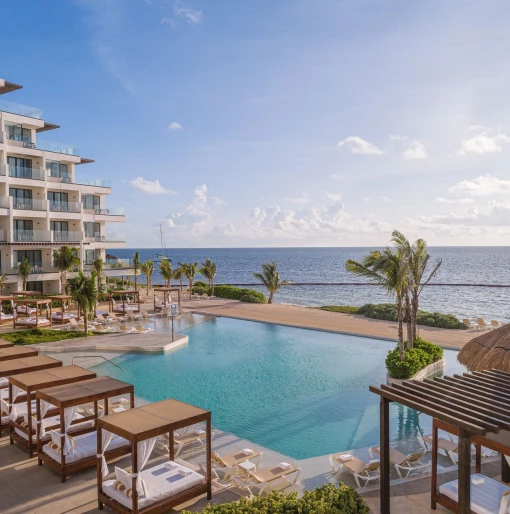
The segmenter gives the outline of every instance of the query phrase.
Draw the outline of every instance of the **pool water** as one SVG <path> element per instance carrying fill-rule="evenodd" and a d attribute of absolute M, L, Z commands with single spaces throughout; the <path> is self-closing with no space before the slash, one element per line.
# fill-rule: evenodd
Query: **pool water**
<path fill-rule="evenodd" d="M 135 395 L 152 402 L 171 397 L 211 410 L 213 423 L 215 427 L 297 459 L 301 459 L 378 444 L 379 438 L 379 396 L 369 392 L 368 385 L 384 383 L 386 374 L 384 359 L 394 343 L 374 339 L 223 318 L 199 319 L 195 317 L 195 323 L 181 331 L 189 335 L 189 344 L 170 353 L 154 355 L 135 353 L 125 354 L 114 360 L 125 372 L 107 363 L 96 366 L 95 371 L 135 384 Z M 391 406 L 392 441 L 414 440 L 421 431 L 430 432 L 431 419 L 412 410 L 395 404 Z M 461 372 L 465 369 L 456 360 L 456 351 L 445 351 L 446 373 Z"/>

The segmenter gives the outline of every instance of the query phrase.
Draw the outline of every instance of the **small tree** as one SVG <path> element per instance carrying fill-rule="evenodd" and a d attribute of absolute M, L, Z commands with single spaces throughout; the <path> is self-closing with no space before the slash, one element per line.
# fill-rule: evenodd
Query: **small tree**
<path fill-rule="evenodd" d="M 282 280 L 277 270 L 277 262 L 272 263 L 266 263 L 262 265 L 262 273 L 254 273 L 253 276 L 261 282 L 266 288 L 269 292 L 269 296 L 268 303 L 272 304 L 274 295 L 281 287 L 287 285 L 292 282 L 288 280 Z"/>
<path fill-rule="evenodd" d="M 194 261 L 196 262 L 190 263 L 179 263 L 182 270 L 182 274 L 188 279 L 188 284 L 190 299 L 192 298 L 192 290 L 194 278 L 196 274 L 197 270 L 198 262 Z"/>
<path fill-rule="evenodd" d="M 172 271 L 172 279 L 180 281 L 179 282 L 179 283 L 181 291 L 182 291 L 183 285 L 183 278 L 184 274 L 183 271 L 182 266 L 180 266 Z"/>
<path fill-rule="evenodd" d="M 76 249 L 66 246 L 62 246 L 60 249 L 55 251 L 53 255 L 53 266 L 58 269 L 60 273 L 61 283 L 61 293 L 64 294 L 66 293 L 67 276 L 67 272 L 72 270 L 75 266 L 79 266 L 80 262 Z"/>
<path fill-rule="evenodd" d="M 133 259 L 134 280 L 134 284 L 135 290 L 136 292 L 138 289 L 138 274 L 140 270 L 141 264 L 141 262 L 139 256 L 139 252 L 135 252 Z"/>
<path fill-rule="evenodd" d="M 4 274 L 0 275 L 0 295 L 3 295 L 7 277 L 7 273 L 2 273 Z"/>
<path fill-rule="evenodd" d="M 211 295 L 214 295 L 214 279 L 216 275 L 217 271 L 217 265 L 212 260 L 208 258 L 202 265 L 202 266 L 198 271 L 202 276 L 208 280 L 209 287 Z"/>
<path fill-rule="evenodd" d="M 97 281 L 97 289 L 98 295 L 99 295 L 101 291 L 101 287 L 102 277 L 104 269 L 104 261 L 100 258 L 96 258 L 93 263 L 94 269 L 96 273 Z"/>
<path fill-rule="evenodd" d="M 26 287 L 28 278 L 31 273 L 32 269 L 30 268 L 32 268 L 27 258 L 25 258 L 22 262 L 18 264 L 18 277 L 21 278 L 22 282 L 22 290 L 26 292 Z"/>
<path fill-rule="evenodd" d="M 89 277 L 86 277 L 80 269 L 77 276 L 69 281 L 70 289 L 70 293 L 73 301 L 76 303 L 83 314 L 84 322 L 85 335 L 88 335 L 88 318 L 90 313 L 94 311 L 97 298 L 96 281 L 96 272 L 92 271 Z"/>
<path fill-rule="evenodd" d="M 146 276 L 147 284 L 147 292 L 148 294 L 152 286 L 152 276 L 154 272 L 154 264 L 152 260 L 148 260 L 140 266 L 141 272 Z"/>
<path fill-rule="evenodd" d="M 159 269 L 160 273 L 165 282 L 166 287 L 171 287 L 171 281 L 173 277 L 173 269 L 171 264 L 169 260 L 165 259 L 164 259 L 160 262 Z"/>

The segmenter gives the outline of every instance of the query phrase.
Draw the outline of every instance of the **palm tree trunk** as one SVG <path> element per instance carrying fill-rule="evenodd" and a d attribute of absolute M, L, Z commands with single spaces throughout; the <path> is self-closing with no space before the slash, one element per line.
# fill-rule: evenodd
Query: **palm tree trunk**
<path fill-rule="evenodd" d="M 413 344 L 417 339 L 417 315 L 419 303 L 419 300 L 417 291 L 413 293 L 412 299 L 411 316 L 412 320 L 412 324 Z"/>
<path fill-rule="evenodd" d="M 211 280 L 211 296 L 214 296 L 214 280 Z"/>
<path fill-rule="evenodd" d="M 398 339 L 400 355 L 400 360 L 403 361 L 405 360 L 403 337 L 403 312 L 402 299 L 399 294 L 397 297 L 397 310 L 398 332 Z"/>
<path fill-rule="evenodd" d="M 269 295 L 268 304 L 272 304 L 274 295 L 274 291 L 272 290 L 271 290 Z"/>
<path fill-rule="evenodd" d="M 192 298 L 192 293 L 193 279 L 189 277 L 188 278 L 188 283 L 189 281 L 188 288 L 189 286 L 190 301 Z"/>
<path fill-rule="evenodd" d="M 407 348 L 412 350 L 414 341 L 413 336 L 412 326 L 412 322 L 411 305 L 408 292 L 406 290 L 405 297 L 405 307 L 406 305 L 405 314 L 407 326 Z"/>
<path fill-rule="evenodd" d="M 85 336 L 88 336 L 88 314 L 86 308 L 83 309 L 84 317 L 84 324 Z"/>

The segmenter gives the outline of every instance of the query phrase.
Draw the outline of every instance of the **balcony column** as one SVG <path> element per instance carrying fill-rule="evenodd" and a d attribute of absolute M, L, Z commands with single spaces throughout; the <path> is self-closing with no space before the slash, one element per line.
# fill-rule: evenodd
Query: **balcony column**
<path fill-rule="evenodd" d="M 9 201 L 9 227 L 7 233 L 7 240 L 10 244 L 14 242 L 14 229 L 13 202 L 13 198 L 10 196 L 8 197 Z M 8 188 L 8 183 L 7 186 Z"/>

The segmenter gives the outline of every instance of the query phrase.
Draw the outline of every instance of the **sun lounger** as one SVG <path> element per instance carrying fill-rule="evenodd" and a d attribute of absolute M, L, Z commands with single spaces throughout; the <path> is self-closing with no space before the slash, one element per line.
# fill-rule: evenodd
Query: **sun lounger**
<path fill-rule="evenodd" d="M 121 333 L 135 333 L 136 331 L 134 328 L 125 326 L 126 325 L 121 325 L 119 328 Z"/>
<path fill-rule="evenodd" d="M 462 322 L 468 329 L 475 329 L 477 330 L 481 328 L 478 324 L 474 323 L 473 323 L 468 319 L 463 319 Z"/>
<path fill-rule="evenodd" d="M 329 459 L 333 474 L 333 475 L 345 469 L 353 475 L 358 488 L 362 487 L 360 480 L 365 480 L 363 487 L 366 487 L 372 481 L 380 479 L 380 460 L 372 460 L 367 463 L 352 455 L 344 452 L 345 453 L 335 454 L 330 456 Z"/>
<path fill-rule="evenodd" d="M 241 473 L 240 466 L 244 469 L 253 469 L 255 472 L 258 468 L 262 452 L 256 451 L 255 451 L 248 448 L 238 451 L 222 456 L 215 452 L 212 452 L 212 459 L 213 473 L 219 480 L 218 470 L 224 471 L 221 480 L 227 482 L 231 476 L 237 476 Z M 205 474 L 207 473 L 206 468 L 206 463 L 200 462 L 200 467 Z"/>
<path fill-rule="evenodd" d="M 112 331 L 112 327 L 106 327 L 102 325 L 98 325 L 94 327 L 93 326 L 92 331 L 99 333 L 107 333 Z"/>
<path fill-rule="evenodd" d="M 495 320 L 491 320 L 491 326 L 494 328 L 500 328 L 502 325 L 499 321 Z"/>
<path fill-rule="evenodd" d="M 508 513 L 510 504 L 510 487 L 507 485 L 485 476 L 481 474 L 473 474 L 471 477 L 471 483 L 470 488 L 471 502 L 470 507 L 471 511 L 477 514 L 491 514 Z M 458 502 L 458 479 L 444 484 L 439 487 L 439 492 L 454 501 Z"/>
<path fill-rule="evenodd" d="M 394 466 L 399 477 L 402 478 L 402 471 L 407 471 L 405 477 L 408 477 L 411 472 L 415 471 L 424 470 L 429 471 L 431 467 L 431 463 L 423 464 L 421 460 L 425 453 L 424 451 L 417 452 L 406 455 L 393 448 L 390 448 L 389 460 Z M 380 455 L 380 447 L 373 447 L 369 449 L 370 456 L 373 456 L 373 454 Z"/>
<path fill-rule="evenodd" d="M 244 477 L 232 477 L 233 482 L 237 488 L 247 491 L 251 497 L 255 496 L 253 492 L 254 487 L 258 488 L 258 495 L 262 495 L 267 488 L 282 490 L 292 486 L 296 484 L 301 472 L 301 468 L 291 464 L 282 462 L 276 465 L 255 471 L 247 470 L 243 471 Z M 294 478 L 290 481 L 289 477 L 294 474 Z"/>
<path fill-rule="evenodd" d="M 154 330 L 153 328 L 146 328 L 140 325 L 138 325 L 135 330 L 138 333 L 142 333 L 144 334 Z"/>
<path fill-rule="evenodd" d="M 205 430 L 199 430 L 201 429 L 189 432 L 180 434 L 175 433 L 174 438 L 174 443 L 176 448 L 175 457 L 177 457 L 186 446 L 189 446 L 195 443 L 198 443 L 203 446 L 206 435 Z M 169 448 L 168 446 L 169 442 L 167 434 L 162 434 L 161 438 L 158 440 L 157 445 L 159 448 L 164 450 L 168 452 Z M 214 432 L 211 433 L 211 438 L 214 437 Z"/>
<path fill-rule="evenodd" d="M 446 439 L 442 437 L 438 437 L 437 446 L 438 444 L 438 449 L 443 450 L 444 453 L 451 459 L 453 464 L 456 465 L 457 463 L 454 457 L 458 452 L 458 444 L 450 439 Z M 432 435 L 426 435 L 417 437 L 424 451 L 431 451 L 432 447 Z"/>
<path fill-rule="evenodd" d="M 477 318 L 477 320 L 476 321 L 478 326 L 482 329 L 489 330 L 493 328 L 491 326 L 486 324 L 485 320 L 482 318 Z"/>

